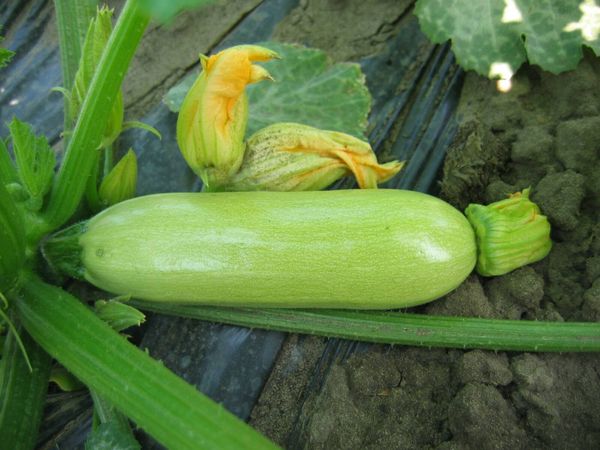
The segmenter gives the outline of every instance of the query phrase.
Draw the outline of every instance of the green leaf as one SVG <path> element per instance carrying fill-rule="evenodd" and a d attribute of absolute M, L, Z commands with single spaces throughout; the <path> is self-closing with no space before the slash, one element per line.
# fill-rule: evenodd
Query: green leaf
<path fill-rule="evenodd" d="M 162 140 L 162 135 L 157 129 L 150 125 L 143 122 L 133 120 L 135 121 L 127 121 L 123 123 L 122 131 L 134 128 L 140 129 L 151 133 L 156 136 L 160 140 Z"/>
<path fill-rule="evenodd" d="M 137 450 L 141 448 L 139 443 L 133 437 L 129 428 L 124 428 L 123 423 L 117 420 L 113 420 L 100 424 L 97 428 L 92 431 L 85 443 L 85 450 Z"/>
<path fill-rule="evenodd" d="M 4 48 L 0 48 L 0 68 L 5 67 L 10 61 L 14 55 L 14 52 L 11 51 Z"/>
<path fill-rule="evenodd" d="M 19 177 L 32 199 L 37 200 L 41 207 L 41 201 L 50 188 L 54 173 L 54 169 L 56 162 L 55 155 L 49 145 L 45 136 L 35 136 L 30 125 L 13 118 L 9 126 L 13 144 L 13 148 L 17 165 Z"/>
<path fill-rule="evenodd" d="M 575 68 L 582 56 L 581 45 L 590 46 L 598 55 L 600 50 L 600 9 L 593 0 L 456 0 L 450 8 L 445 0 L 419 0 L 415 8 L 422 30 L 436 44 L 450 39 L 458 62 L 463 68 L 475 70 L 479 74 L 493 78 L 510 78 L 525 60 L 553 73 L 558 73 Z"/>
<path fill-rule="evenodd" d="M 149 14 L 154 18 L 163 23 L 169 21 L 182 11 L 202 7 L 213 3 L 217 0 L 172 0 L 168 1 L 162 0 L 140 0 L 140 6 Z"/>
<path fill-rule="evenodd" d="M 129 298 L 119 298 L 108 300 L 97 300 L 94 305 L 95 311 L 99 318 L 100 318 L 111 326 L 115 331 L 121 331 L 133 326 L 138 326 L 145 321 L 145 316 L 142 312 L 135 308 L 122 302 L 123 301 L 129 300 Z"/>
<path fill-rule="evenodd" d="M 14 52 L 11 51 L 7 49 L 3 48 L 0 47 L 0 68 L 5 67 L 10 61 L 14 55 Z M 2 42 L 4 38 L 0 35 L 0 43 Z"/>
<path fill-rule="evenodd" d="M 259 45 L 275 50 L 282 58 L 262 64 L 274 78 L 275 82 L 263 82 L 249 86 L 247 90 L 249 101 L 249 116 L 246 134 L 248 136 L 268 125 L 281 122 L 294 122 L 329 130 L 339 131 L 364 139 L 371 99 L 370 93 L 365 85 L 365 78 L 358 64 L 350 63 L 333 64 L 323 51 L 295 45 L 267 42 Z M 187 77 L 167 93 L 163 101 L 172 111 L 177 112 L 186 94 L 198 75 L 194 74 Z"/>
<path fill-rule="evenodd" d="M 66 392 L 70 392 L 83 389 L 85 385 L 68 371 L 63 367 L 59 365 L 53 367 L 50 374 L 50 381 L 56 384 L 61 390 Z"/>
<path fill-rule="evenodd" d="M 18 176 L 13 162 L 10 156 L 8 149 L 4 140 L 0 138 L 0 183 L 6 184 L 18 182 Z"/>
<path fill-rule="evenodd" d="M 323 129 L 344 132 L 363 139 L 372 97 L 365 85 L 365 77 L 357 63 L 343 63 L 333 64 L 324 52 L 295 45 L 274 43 L 266 43 L 265 46 L 274 50 L 281 56 L 281 60 L 268 62 L 263 65 L 276 81 L 272 83 L 259 83 L 248 88 L 249 108 L 248 136 L 268 125 L 279 122 L 295 122 Z"/>
<path fill-rule="evenodd" d="M 126 417 L 121 413 L 109 402 L 92 390 L 90 393 L 94 403 L 94 422 L 93 429 L 85 443 L 85 450 L 138 450 L 142 447 L 135 439 L 128 421 Z"/>

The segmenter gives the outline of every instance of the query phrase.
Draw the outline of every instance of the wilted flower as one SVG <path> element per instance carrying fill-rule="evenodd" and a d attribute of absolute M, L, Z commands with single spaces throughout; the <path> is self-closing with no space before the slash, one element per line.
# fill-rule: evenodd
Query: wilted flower
<path fill-rule="evenodd" d="M 542 215 L 538 206 L 529 199 L 529 188 L 511 195 L 509 198 L 485 206 L 477 204 L 472 204 L 467 207 L 465 213 L 476 233 L 477 239 L 478 257 L 476 267 L 478 273 L 485 276 L 498 276 L 509 272 L 517 268 L 543 259 L 550 251 L 552 244 L 550 237 L 551 228 L 546 216 Z"/>
<path fill-rule="evenodd" d="M 244 191 L 253 190 L 297 191 L 304 190 L 317 190 L 325 188 L 340 178 L 349 174 L 354 174 L 360 188 L 376 188 L 377 184 L 392 178 L 401 168 L 403 163 L 396 161 L 383 164 L 379 164 L 369 143 L 344 133 L 324 130 L 296 123 L 278 123 L 260 130 L 249 138 L 243 163 L 240 170 L 223 189 Z"/>
<path fill-rule="evenodd" d="M 211 188 L 223 184 L 240 168 L 244 155 L 244 137 L 248 115 L 248 107 L 245 89 L 248 84 L 271 78 L 265 69 L 251 63 L 269 60 L 278 56 L 275 52 L 263 47 L 251 45 L 243 45 L 230 48 L 209 57 L 201 56 L 202 71 L 185 98 L 180 110 L 177 126 L 177 140 L 182 154 L 194 172 L 200 176 L 207 187 Z"/>

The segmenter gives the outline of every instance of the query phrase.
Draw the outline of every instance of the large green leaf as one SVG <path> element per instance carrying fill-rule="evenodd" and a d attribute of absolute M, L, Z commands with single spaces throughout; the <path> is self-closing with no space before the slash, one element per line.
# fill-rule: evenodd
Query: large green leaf
<path fill-rule="evenodd" d="M 455 0 L 450 4 L 443 0 L 418 0 L 415 11 L 424 32 L 436 44 L 451 39 L 452 48 L 460 65 L 464 68 L 474 70 L 480 74 L 493 78 L 509 78 L 527 60 L 552 73 L 558 73 L 575 68 L 582 56 L 582 45 L 589 46 L 600 56 L 600 7 L 592 0 Z"/>
<path fill-rule="evenodd" d="M 10 132 L 13 144 L 13 148 L 18 169 L 18 173 L 23 185 L 37 206 L 41 206 L 41 201 L 50 188 L 54 174 L 55 156 L 47 141 L 46 137 L 42 135 L 36 137 L 30 125 L 14 118 L 9 125 Z"/>
<path fill-rule="evenodd" d="M 365 85 L 365 78 L 358 64 L 350 63 L 341 63 L 333 64 L 323 51 L 287 44 L 267 43 L 266 46 L 278 52 L 283 59 L 265 63 L 264 67 L 269 71 L 276 81 L 272 83 L 265 82 L 250 86 L 248 90 L 250 108 L 249 112 L 248 135 L 268 125 L 279 122 L 296 122 L 324 129 L 339 131 L 363 138 L 370 108 L 371 96 Z"/>
<path fill-rule="evenodd" d="M 265 81 L 248 87 L 249 106 L 247 136 L 268 125 L 280 122 L 296 122 L 320 128 L 344 132 L 364 139 L 371 99 L 370 93 L 365 85 L 365 78 L 358 64 L 350 63 L 341 63 L 333 64 L 323 51 L 295 45 L 267 42 L 259 45 L 274 49 L 282 58 L 265 63 L 264 66 L 274 78 L 274 82 Z M 196 75 L 188 77 L 169 91 L 165 97 L 164 102 L 172 111 L 177 112 Z"/>

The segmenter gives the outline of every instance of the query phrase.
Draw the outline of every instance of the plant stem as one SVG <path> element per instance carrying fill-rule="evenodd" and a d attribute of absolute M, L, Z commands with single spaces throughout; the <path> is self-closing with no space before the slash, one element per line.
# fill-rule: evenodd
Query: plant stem
<path fill-rule="evenodd" d="M 18 273 L 24 263 L 26 242 L 23 221 L 21 214 L 9 193 L 5 187 L 4 182 L 0 177 L 0 293 L 5 292 L 13 286 L 17 279 Z"/>
<path fill-rule="evenodd" d="M 109 145 L 104 148 L 103 171 L 103 177 L 101 178 L 104 178 L 109 174 L 112 169 L 114 165 L 114 152 L 113 148 L 111 143 L 111 145 Z"/>
<path fill-rule="evenodd" d="M 86 445 L 92 448 L 95 439 L 102 441 L 109 440 L 113 446 L 118 445 L 120 449 L 126 450 L 140 449 L 140 445 L 136 440 L 127 418 L 110 403 L 96 393 L 92 389 L 90 392 L 94 405 L 94 421 L 92 434 L 88 438 Z M 98 437 L 95 436 L 98 432 Z"/>
<path fill-rule="evenodd" d="M 33 449 L 38 435 L 37 431 L 41 420 L 51 367 L 51 358 L 42 348 L 37 345 L 21 327 L 17 327 L 20 331 L 21 337 L 33 369 L 31 373 L 15 336 L 11 333 L 7 337 L 4 345 L 0 367 L 0 434 L 2 441 L 2 448 L 17 450 Z"/>
<path fill-rule="evenodd" d="M 125 5 L 104 51 L 89 88 L 82 106 L 78 121 L 66 151 L 63 163 L 58 173 L 44 216 L 45 227 L 37 231 L 40 236 L 59 227 L 67 221 L 75 211 L 84 193 L 88 178 L 96 159 L 95 151 L 100 143 L 115 100 L 130 62 L 148 23 L 150 18 L 139 8 L 138 0 L 128 0 Z"/>
<path fill-rule="evenodd" d="M 91 20 L 96 12 L 97 0 L 54 0 L 60 51 L 63 84 L 63 88 L 67 91 L 71 91 L 74 78 L 79 66 L 82 45 Z M 64 132 L 70 131 L 73 121 L 69 107 L 69 101 L 67 97 L 64 98 Z M 68 142 L 68 132 L 64 138 L 66 146 Z"/>
<path fill-rule="evenodd" d="M 89 176 L 85 191 L 85 197 L 89 207 L 93 213 L 97 213 L 101 210 L 101 206 L 99 197 L 98 192 L 98 175 L 100 171 L 100 152 L 99 150 L 95 152 L 97 154 L 96 158 L 97 158 L 93 165 L 92 171 Z"/>
<path fill-rule="evenodd" d="M 168 448 L 185 449 L 211 449 L 276 448 L 272 443 L 224 409 L 209 399 L 141 350 L 131 344 L 96 316 L 76 298 L 60 289 L 44 283 L 31 274 L 24 274 L 21 292 L 13 300 L 22 323 L 30 333 L 45 349 L 91 389 L 111 403 Z"/>
<path fill-rule="evenodd" d="M 568 352 L 600 351 L 600 323 L 585 323 L 521 321 L 421 315 L 409 313 L 389 312 L 326 310 L 305 310 L 230 308 L 210 307 L 143 302 L 135 300 L 130 303 L 139 308 L 161 313 L 244 326 L 319 335 L 378 343 L 409 345 L 424 347 L 475 348 L 501 351 Z"/>

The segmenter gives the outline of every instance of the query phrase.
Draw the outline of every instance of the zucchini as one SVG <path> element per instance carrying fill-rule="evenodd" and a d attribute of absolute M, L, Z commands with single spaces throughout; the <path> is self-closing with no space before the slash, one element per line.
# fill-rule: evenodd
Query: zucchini
<path fill-rule="evenodd" d="M 44 247 L 45 255 L 59 270 L 79 277 L 108 292 L 153 301 L 238 306 L 384 309 L 411 306 L 434 300 L 457 287 L 472 271 L 476 262 L 476 242 L 472 227 L 460 212 L 438 198 L 417 192 L 394 190 L 344 190 L 307 192 L 181 193 L 159 194 L 135 198 L 110 207 L 91 219 L 51 239 Z"/>

